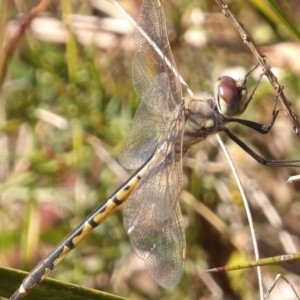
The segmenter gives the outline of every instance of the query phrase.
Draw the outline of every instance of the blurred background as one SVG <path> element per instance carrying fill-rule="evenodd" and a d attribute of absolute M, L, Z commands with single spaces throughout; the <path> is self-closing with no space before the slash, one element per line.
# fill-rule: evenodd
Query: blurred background
<path fill-rule="evenodd" d="M 33 20 L 23 39 L 18 43 L 6 69 L 1 70 L 2 83 L 0 99 L 0 265 L 29 271 L 89 214 L 127 179 L 130 173 L 121 166 L 117 159 L 131 126 L 133 117 L 140 100 L 134 92 L 131 81 L 131 68 L 134 46 L 134 28 L 109 0 L 75 1 L 53 1 L 46 11 Z M 166 290 L 157 286 L 134 253 L 122 225 L 122 206 L 72 252 L 50 275 L 54 278 L 109 292 L 133 299 L 259 299 L 257 277 L 255 269 L 209 275 L 200 272 L 205 269 L 242 262 L 254 258 L 248 223 L 236 183 L 215 135 L 189 150 L 184 160 L 184 179 L 181 204 L 187 240 L 187 257 L 182 280 L 174 290 Z M 242 78 L 257 62 L 214 1 L 170 0 L 163 1 L 170 43 L 179 72 L 195 94 L 203 92 L 213 94 L 214 84 L 220 75 L 230 75 L 237 79 Z M 273 168 L 261 166 L 233 142 L 220 133 L 237 168 L 250 203 L 261 257 L 267 257 L 299 250 L 300 224 L 299 181 L 287 185 L 288 178 L 300 172 L 297 168 Z M 300 44 L 265 1 L 232 1 L 226 3 L 266 56 L 288 99 L 294 112 L 299 113 Z M 273 159 L 299 159 L 299 142 L 288 119 L 282 111 L 269 134 L 263 136 L 239 125 L 229 124 L 231 130 L 263 157 Z M 1 1 L 1 38 L 2 48 L 9 43 L 19 27 L 22 20 L 39 1 Z M 269 124 L 276 94 L 267 80 L 263 80 L 242 118 Z M 264 288 L 268 291 L 277 273 L 284 274 L 299 294 L 299 269 L 297 264 L 263 267 Z M 300 5 L 298 1 L 277 1 L 296 28 L 300 28 L 299 13 Z M 291 287 L 283 281 L 279 281 L 269 299 L 296 299 Z M 133 18 L 137 19 L 141 1 L 118 1 Z M 262 70 L 258 69 L 248 81 L 248 90 L 252 90 Z"/>

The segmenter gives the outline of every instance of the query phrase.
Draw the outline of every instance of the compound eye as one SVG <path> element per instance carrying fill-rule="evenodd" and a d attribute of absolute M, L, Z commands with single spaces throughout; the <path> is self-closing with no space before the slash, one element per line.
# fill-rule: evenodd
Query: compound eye
<path fill-rule="evenodd" d="M 219 78 L 217 85 L 216 97 L 218 109 L 221 114 L 228 116 L 232 116 L 237 113 L 237 112 L 239 108 L 240 96 L 239 91 L 236 84 L 236 81 L 232 78 L 228 76 L 223 76 Z"/>

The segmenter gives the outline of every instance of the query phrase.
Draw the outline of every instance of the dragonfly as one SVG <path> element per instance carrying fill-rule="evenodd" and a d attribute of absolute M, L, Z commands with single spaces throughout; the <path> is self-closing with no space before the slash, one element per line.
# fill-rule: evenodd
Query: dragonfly
<path fill-rule="evenodd" d="M 74 248 L 122 204 L 126 202 L 123 223 L 133 248 L 137 254 L 144 262 L 149 273 L 160 286 L 171 289 L 177 285 L 182 277 L 186 248 L 186 243 L 179 203 L 182 181 L 182 158 L 191 146 L 203 140 L 210 135 L 223 131 L 258 162 L 262 165 L 300 167 L 300 160 L 267 160 L 260 156 L 228 129 L 226 125 L 233 122 L 249 127 L 264 135 L 271 129 L 279 112 L 276 108 L 276 97 L 275 99 L 270 124 L 264 125 L 252 121 L 234 118 L 244 112 L 251 100 L 257 85 L 249 97 L 246 84 L 250 71 L 243 80 L 236 80 L 227 76 L 220 77 L 215 86 L 215 95 L 202 98 L 192 96 L 182 97 L 181 83 L 168 40 L 163 8 L 160 0 L 143 0 L 137 23 L 132 71 L 133 86 L 141 101 L 133 121 L 133 127 L 120 153 L 119 160 L 124 167 L 138 170 L 102 204 L 97 208 L 71 233 L 30 272 L 10 299 L 17 300 L 26 294 L 35 286 L 44 280 L 49 274 L 66 256 Z"/>

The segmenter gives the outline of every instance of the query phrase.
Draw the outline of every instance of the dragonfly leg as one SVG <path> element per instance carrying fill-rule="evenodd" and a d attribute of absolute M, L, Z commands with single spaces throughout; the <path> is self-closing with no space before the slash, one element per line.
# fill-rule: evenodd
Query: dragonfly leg
<path fill-rule="evenodd" d="M 258 69 L 256 68 L 260 65 L 259 64 L 258 62 L 253 68 L 249 70 L 247 74 L 245 76 L 243 82 L 244 85 L 246 85 L 246 83 L 248 79 L 248 78 L 252 72 L 256 69 Z"/>
<path fill-rule="evenodd" d="M 274 160 L 266 159 L 262 157 L 255 152 L 247 145 L 235 135 L 227 128 L 225 127 L 223 130 L 228 136 L 231 139 L 237 144 L 246 152 L 251 156 L 259 163 L 263 165 L 271 166 L 276 167 L 280 166 L 287 167 L 300 167 L 300 160 Z"/>
<path fill-rule="evenodd" d="M 251 93 L 247 98 L 245 106 L 246 108 L 252 99 L 265 73 L 265 71 L 263 71 L 260 75 Z M 243 82 L 243 86 L 246 86 L 247 81 L 249 76 L 259 65 L 259 63 L 253 67 L 245 76 Z"/>
<path fill-rule="evenodd" d="M 271 119 L 269 124 L 267 125 L 261 124 L 253 121 L 235 118 L 228 118 L 228 122 L 233 122 L 238 123 L 245 126 L 255 130 L 256 131 L 262 134 L 264 134 L 268 133 L 273 126 L 274 123 L 280 111 L 281 110 L 276 110 L 277 100 L 278 100 L 278 96 L 276 96 L 274 100 Z"/>

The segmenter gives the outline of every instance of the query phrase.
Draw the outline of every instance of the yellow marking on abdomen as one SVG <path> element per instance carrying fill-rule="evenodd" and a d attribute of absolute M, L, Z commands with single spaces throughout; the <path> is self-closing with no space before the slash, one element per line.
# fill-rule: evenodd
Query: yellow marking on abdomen
<path fill-rule="evenodd" d="M 132 179 L 125 188 L 121 190 L 112 198 L 107 202 L 105 209 L 101 212 L 94 216 L 93 221 L 98 224 L 102 223 L 120 204 L 126 201 L 132 192 L 133 190 L 139 182 L 141 177 L 139 172 L 139 175 Z M 113 201 L 114 197 L 119 203 L 120 201 L 119 205 Z"/>
<path fill-rule="evenodd" d="M 121 190 L 116 196 L 117 200 L 121 201 L 122 202 L 128 199 L 129 196 L 135 187 L 136 187 L 140 180 L 138 177 L 135 177 L 132 183 L 131 181 L 126 188 L 126 189 Z"/>
<path fill-rule="evenodd" d="M 60 254 L 59 257 L 56 258 L 53 262 L 54 267 L 58 265 L 65 257 L 72 249 L 68 247 L 65 245 L 64 244 L 63 250 Z M 44 275 L 46 272 L 42 275 L 44 276 Z"/>
<path fill-rule="evenodd" d="M 94 228 L 86 221 L 83 226 L 82 231 L 80 235 L 78 235 L 72 239 L 72 242 L 75 246 L 79 244 L 85 237 L 91 233 Z"/>
<path fill-rule="evenodd" d="M 105 210 L 97 214 L 93 217 L 93 221 L 97 224 L 99 225 L 103 221 L 116 209 L 118 205 L 115 204 L 111 198 L 107 203 L 105 207 Z"/>
<path fill-rule="evenodd" d="M 50 274 L 51 270 L 52 269 L 46 268 L 45 269 L 45 270 L 42 276 L 41 277 L 41 282 L 43 280 Z"/>

